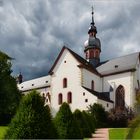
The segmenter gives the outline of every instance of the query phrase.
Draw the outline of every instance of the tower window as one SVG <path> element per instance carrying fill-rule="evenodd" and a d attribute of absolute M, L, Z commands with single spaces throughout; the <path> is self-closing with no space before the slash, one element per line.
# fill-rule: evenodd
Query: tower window
<path fill-rule="evenodd" d="M 63 101 L 63 97 L 61 92 L 58 96 L 58 104 L 61 105 Z"/>
<path fill-rule="evenodd" d="M 90 58 L 93 58 L 94 56 L 94 50 L 92 48 L 90 51 Z"/>
<path fill-rule="evenodd" d="M 95 53 L 95 57 L 98 58 L 98 51 L 96 49 Z"/>
<path fill-rule="evenodd" d="M 91 84 L 91 89 L 94 90 L 94 81 L 92 79 Z"/>
<path fill-rule="evenodd" d="M 83 92 L 83 96 L 85 96 L 85 92 Z"/>
<path fill-rule="evenodd" d="M 63 81 L 63 88 L 67 88 L 67 78 L 64 78 Z"/>
<path fill-rule="evenodd" d="M 72 103 L 72 93 L 70 92 L 68 92 L 67 97 L 67 101 L 68 103 Z"/>

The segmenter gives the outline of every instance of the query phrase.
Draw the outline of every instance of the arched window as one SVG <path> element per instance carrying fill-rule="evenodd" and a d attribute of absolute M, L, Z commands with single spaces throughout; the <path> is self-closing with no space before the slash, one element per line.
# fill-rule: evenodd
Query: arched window
<path fill-rule="evenodd" d="M 63 97 L 61 93 L 58 95 L 58 103 L 59 105 L 62 104 L 63 100 Z"/>
<path fill-rule="evenodd" d="M 64 78 L 63 81 L 63 88 L 66 88 L 67 86 L 67 78 Z"/>
<path fill-rule="evenodd" d="M 72 93 L 70 92 L 68 92 L 67 97 L 67 101 L 68 103 L 72 103 Z"/>
<path fill-rule="evenodd" d="M 91 84 L 91 89 L 94 90 L 94 81 L 92 79 Z"/>
<path fill-rule="evenodd" d="M 125 91 L 123 86 L 121 85 L 120 84 L 116 90 L 116 94 L 115 103 L 115 107 L 119 109 L 124 109 L 125 105 Z"/>

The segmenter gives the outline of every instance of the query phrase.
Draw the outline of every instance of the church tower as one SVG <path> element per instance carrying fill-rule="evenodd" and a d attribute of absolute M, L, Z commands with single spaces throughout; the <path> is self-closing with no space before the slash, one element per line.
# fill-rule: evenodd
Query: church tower
<path fill-rule="evenodd" d="M 97 31 L 97 29 L 95 25 L 94 20 L 93 13 L 94 15 L 93 8 L 92 6 L 92 14 L 91 12 L 92 16 L 92 20 L 91 25 L 88 32 L 89 37 L 87 41 L 84 43 L 85 49 L 84 51 L 85 53 L 86 60 L 90 62 L 94 67 L 97 67 L 99 65 L 100 61 L 100 60 L 101 44 L 99 39 L 96 37 Z"/>

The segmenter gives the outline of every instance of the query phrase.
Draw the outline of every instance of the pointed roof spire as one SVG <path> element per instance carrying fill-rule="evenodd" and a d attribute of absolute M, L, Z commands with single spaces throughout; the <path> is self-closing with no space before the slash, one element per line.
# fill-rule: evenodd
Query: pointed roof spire
<path fill-rule="evenodd" d="M 92 20 L 91 25 L 93 25 L 94 27 L 95 22 L 94 24 L 94 19 L 93 14 L 94 16 L 93 5 L 92 7 L 92 14 L 91 12 L 92 16 Z"/>
<path fill-rule="evenodd" d="M 88 34 L 92 32 L 98 33 L 97 32 L 97 31 L 94 20 L 94 15 L 93 17 L 94 14 L 93 7 L 92 5 L 92 10 L 91 15 L 92 13 L 92 18 L 91 27 L 89 29 Z"/>

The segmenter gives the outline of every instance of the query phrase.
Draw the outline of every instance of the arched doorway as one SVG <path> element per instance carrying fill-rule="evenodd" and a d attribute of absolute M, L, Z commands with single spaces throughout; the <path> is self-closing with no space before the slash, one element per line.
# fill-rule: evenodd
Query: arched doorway
<path fill-rule="evenodd" d="M 116 90 L 115 104 L 115 108 L 118 109 L 124 110 L 125 106 L 125 91 L 123 86 L 121 85 L 120 84 Z"/>

